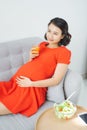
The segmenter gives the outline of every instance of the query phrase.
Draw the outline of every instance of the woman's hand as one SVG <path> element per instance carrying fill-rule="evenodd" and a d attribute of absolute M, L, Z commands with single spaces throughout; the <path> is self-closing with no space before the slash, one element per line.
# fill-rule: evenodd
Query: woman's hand
<path fill-rule="evenodd" d="M 30 51 L 30 60 L 31 60 L 36 57 L 39 56 L 39 47 L 37 46 L 33 47 L 32 47 Z"/>
<path fill-rule="evenodd" d="M 30 79 L 24 76 L 21 76 L 16 78 L 16 83 L 19 85 L 17 86 L 24 87 L 30 87 L 32 82 Z"/>

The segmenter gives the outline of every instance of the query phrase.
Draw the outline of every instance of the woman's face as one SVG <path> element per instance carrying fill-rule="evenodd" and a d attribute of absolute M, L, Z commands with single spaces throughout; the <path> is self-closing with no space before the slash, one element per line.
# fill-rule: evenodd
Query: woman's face
<path fill-rule="evenodd" d="M 47 36 L 47 41 L 50 43 L 54 44 L 58 44 L 59 43 L 61 39 L 63 39 L 64 36 L 62 34 L 62 30 L 58 27 L 51 23 L 48 27 L 47 33 L 46 38 Z"/>

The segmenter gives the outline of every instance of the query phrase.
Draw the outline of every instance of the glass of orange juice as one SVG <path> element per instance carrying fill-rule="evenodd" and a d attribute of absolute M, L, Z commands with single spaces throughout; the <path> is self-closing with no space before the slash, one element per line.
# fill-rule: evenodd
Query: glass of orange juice
<path fill-rule="evenodd" d="M 38 54 L 40 50 L 39 46 L 36 46 L 32 47 L 32 54 Z"/>

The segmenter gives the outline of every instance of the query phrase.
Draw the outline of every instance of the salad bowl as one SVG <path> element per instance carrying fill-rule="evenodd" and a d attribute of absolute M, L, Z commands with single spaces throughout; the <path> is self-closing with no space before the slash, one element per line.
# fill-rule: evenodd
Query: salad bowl
<path fill-rule="evenodd" d="M 65 101 L 59 104 L 55 103 L 54 106 L 55 115 L 60 119 L 69 119 L 73 117 L 76 112 L 77 108 L 71 101 L 67 100 L 65 100 Z"/>

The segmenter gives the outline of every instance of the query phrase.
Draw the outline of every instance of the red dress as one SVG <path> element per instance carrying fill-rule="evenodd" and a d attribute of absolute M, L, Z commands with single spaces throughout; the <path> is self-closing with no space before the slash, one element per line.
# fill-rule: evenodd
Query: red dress
<path fill-rule="evenodd" d="M 33 61 L 28 62 L 22 66 L 10 80 L 11 81 L 6 81 L 0 82 L 0 100 L 11 112 L 15 114 L 16 113 L 20 113 L 27 116 L 30 116 L 36 112 L 41 105 L 45 102 L 46 98 L 47 87 L 35 87 L 31 86 L 27 87 L 19 87 L 16 83 L 16 77 L 20 76 L 24 76 L 28 77 L 33 81 L 41 80 L 49 78 L 54 74 L 55 68 L 58 62 L 59 63 L 63 63 L 68 64 L 70 63 L 70 59 L 71 53 L 66 47 L 50 48 L 47 47 L 47 42 L 44 42 L 40 43 L 40 55 L 32 60 Z"/>

